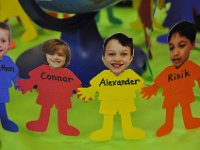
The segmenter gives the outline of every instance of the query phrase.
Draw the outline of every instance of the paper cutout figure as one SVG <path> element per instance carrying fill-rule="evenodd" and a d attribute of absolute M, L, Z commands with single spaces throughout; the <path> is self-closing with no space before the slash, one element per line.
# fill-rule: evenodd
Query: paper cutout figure
<path fill-rule="evenodd" d="M 195 80 L 197 80 L 200 86 L 200 67 L 192 61 L 187 60 L 189 56 L 190 52 L 194 47 L 196 32 L 194 24 L 185 21 L 177 23 L 170 31 L 168 38 L 169 45 L 170 51 L 170 58 L 173 64 L 172 66 L 169 66 L 165 69 L 158 75 L 154 81 L 155 82 L 152 86 L 144 87 L 142 90 L 143 97 L 146 97 L 148 100 L 152 95 L 156 95 L 158 89 L 161 88 L 163 89 L 163 93 L 164 98 L 163 109 L 166 109 L 166 120 L 164 124 L 157 130 L 156 135 L 161 136 L 165 135 L 171 132 L 173 128 L 174 112 L 179 103 L 182 108 L 182 113 L 184 124 L 186 129 L 191 129 L 195 128 L 200 127 L 200 118 L 194 118 L 191 111 L 190 104 L 194 101 L 194 97 L 193 88 L 195 85 Z"/>
<path fill-rule="evenodd" d="M 122 24 L 122 21 L 116 17 L 114 16 L 113 11 L 113 6 L 108 7 L 106 8 L 106 12 L 108 17 L 108 19 L 110 22 L 110 23 L 114 24 L 118 24 L 118 25 Z M 98 15 L 96 17 L 96 21 L 99 22 L 100 18 L 100 13 L 98 13 Z"/>
<path fill-rule="evenodd" d="M 143 28 L 143 25 L 146 28 L 152 28 L 152 25 L 154 29 L 162 29 L 163 31 L 164 27 L 160 24 L 159 24 L 156 18 L 153 14 L 157 6 L 160 10 L 161 9 L 163 8 L 164 0 L 159 0 L 155 2 L 154 0 L 134 0 L 133 5 L 132 4 L 133 9 L 135 9 L 137 14 L 139 14 L 135 17 L 137 17 L 136 21 L 132 22 L 131 26 L 135 29 L 136 28 Z"/>
<path fill-rule="evenodd" d="M 167 2 L 171 2 L 171 6 L 167 13 L 166 19 L 165 20 L 163 24 L 163 26 L 170 28 L 172 28 L 176 23 L 181 21 L 184 20 L 193 23 L 195 22 L 194 17 L 194 10 L 197 15 L 200 15 L 200 1 L 198 0 L 178 0 L 180 1 L 172 0 L 164 0 Z M 161 43 L 167 43 L 167 34 L 163 34 L 163 35 L 158 36 L 157 41 Z"/>
<path fill-rule="evenodd" d="M 26 14 L 20 5 L 18 1 L 19 0 L 10 0 L 8 1 L 0 0 L 0 21 L 4 21 L 13 17 L 17 16 L 23 25 L 25 29 L 25 31 L 21 37 L 21 39 L 23 42 L 27 42 L 32 40 L 36 38 L 38 35 L 36 30 L 31 21 Z"/>
<path fill-rule="evenodd" d="M 18 126 L 13 121 L 9 120 L 8 115 L 7 117 L 6 102 L 7 104 L 10 100 L 9 99 L 9 89 L 12 85 L 12 81 L 14 83 L 15 87 L 16 90 L 17 88 L 15 84 L 16 84 L 16 80 L 18 76 L 18 69 L 17 67 L 11 59 L 10 57 L 6 56 L 5 56 L 8 50 L 10 44 L 11 38 L 10 28 L 7 24 L 3 23 L 0 22 L 0 118 L 2 126 L 4 129 L 9 131 L 16 132 L 18 131 Z"/>
<path fill-rule="evenodd" d="M 132 22 L 131 26 L 135 29 L 136 28 L 142 28 L 144 31 L 146 47 L 148 52 L 148 55 L 149 59 L 152 59 L 153 55 L 152 56 L 151 45 L 151 36 L 150 38 L 151 33 L 155 28 L 164 29 L 156 20 L 155 15 L 156 9 L 158 4 L 159 8 L 161 8 L 164 2 L 162 1 L 164 0 L 155 1 L 157 2 L 150 0 L 135 0 L 133 4 L 133 8 L 137 10 L 136 11 L 138 14 L 138 19 L 136 21 Z M 156 8 L 153 8 L 154 7 Z"/>
<path fill-rule="evenodd" d="M 114 116 L 118 111 L 121 116 L 122 127 L 124 138 L 129 139 L 140 139 L 144 138 L 145 134 L 143 130 L 133 127 L 132 124 L 130 112 L 137 110 L 135 104 L 133 100 L 135 97 L 135 91 L 140 90 L 143 85 L 143 80 L 140 76 L 130 69 L 126 69 L 129 65 L 133 59 L 133 46 L 132 39 L 121 33 L 117 33 L 106 39 L 104 43 L 104 50 L 102 59 L 104 63 L 108 68 L 110 70 L 105 70 L 100 73 L 91 80 L 90 83 L 91 86 L 88 88 L 80 88 L 78 93 L 80 98 L 84 99 L 86 101 L 90 99 L 94 99 L 95 93 L 98 92 L 99 96 L 99 100 L 101 101 L 100 108 L 100 113 L 104 114 L 103 128 L 94 132 L 90 136 L 92 140 L 97 141 L 103 141 L 108 140 L 112 137 L 113 121 Z"/>
<path fill-rule="evenodd" d="M 72 108 L 71 99 L 73 92 L 79 87 L 81 87 L 81 81 L 68 69 L 63 67 L 69 64 L 71 56 L 70 49 L 66 43 L 58 39 L 53 39 L 45 42 L 43 48 L 44 56 L 44 60 L 47 64 L 38 67 L 30 72 L 29 73 L 30 78 L 26 80 L 18 80 L 18 85 L 23 94 L 27 92 L 32 90 L 34 86 L 38 85 L 37 86 L 38 97 L 36 102 L 41 106 L 41 110 L 39 119 L 35 121 L 28 122 L 26 125 L 29 130 L 40 132 L 44 132 L 47 128 L 49 120 L 50 110 L 54 104 L 58 112 L 58 124 L 60 133 L 65 135 L 76 136 L 80 134 L 79 130 L 72 126 L 68 124 L 68 119 L 67 110 Z"/>

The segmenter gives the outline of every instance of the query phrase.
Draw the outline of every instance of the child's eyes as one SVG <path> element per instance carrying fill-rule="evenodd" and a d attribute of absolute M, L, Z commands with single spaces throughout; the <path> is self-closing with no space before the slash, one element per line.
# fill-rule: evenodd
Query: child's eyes
<path fill-rule="evenodd" d="M 184 48 L 185 46 L 185 44 L 183 44 L 179 45 L 180 48 Z"/>
<path fill-rule="evenodd" d="M 61 56 L 66 56 L 63 54 L 57 53 L 59 54 L 53 53 L 47 53 L 52 56 L 54 55 Z"/>
<path fill-rule="evenodd" d="M 127 56 L 129 54 L 125 53 L 122 53 L 121 56 Z"/>
<path fill-rule="evenodd" d="M 1 42 L 4 43 L 7 41 L 3 39 L 2 38 Z"/>
<path fill-rule="evenodd" d="M 65 54 L 61 53 L 56 54 L 59 56 L 65 56 Z"/>
<path fill-rule="evenodd" d="M 116 54 L 112 53 L 108 53 L 108 56 L 114 56 Z"/>
<path fill-rule="evenodd" d="M 170 49 L 168 50 L 172 51 L 174 48 L 174 46 L 172 46 L 168 48 Z"/>

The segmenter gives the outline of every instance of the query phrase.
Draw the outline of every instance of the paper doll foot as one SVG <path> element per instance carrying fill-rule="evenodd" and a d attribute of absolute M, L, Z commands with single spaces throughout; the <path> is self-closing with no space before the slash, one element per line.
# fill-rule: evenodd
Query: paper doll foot
<path fill-rule="evenodd" d="M 165 135 L 171 132 L 173 127 L 166 124 L 165 124 L 159 128 L 156 133 L 157 136 L 160 137 Z"/>
<path fill-rule="evenodd" d="M 21 40 L 24 42 L 28 42 L 36 38 L 38 35 L 36 31 L 27 31 L 22 35 Z"/>
<path fill-rule="evenodd" d="M 200 126 L 200 118 L 196 118 L 192 119 L 186 123 L 185 124 L 185 128 L 188 129 L 192 129 L 199 128 Z"/>
<path fill-rule="evenodd" d="M 142 130 L 138 128 L 133 128 L 128 130 L 127 130 L 123 132 L 123 134 L 124 138 L 130 140 L 143 139 L 145 136 L 145 132 Z"/>
<path fill-rule="evenodd" d="M 8 119 L 2 119 L 1 122 L 2 122 L 2 126 L 5 130 L 13 132 L 18 132 L 19 128 L 18 128 L 17 124 L 12 121 Z"/>
<path fill-rule="evenodd" d="M 37 121 L 31 121 L 26 124 L 26 126 L 29 130 L 38 132 L 42 132 L 46 131 L 47 127 L 48 126 L 43 125 L 45 124 L 39 120 L 35 120 Z"/>
<path fill-rule="evenodd" d="M 120 25 L 121 23 L 122 25 L 122 21 L 119 19 L 114 17 L 110 17 L 109 20 L 111 23 Z"/>
<path fill-rule="evenodd" d="M 103 129 L 99 129 L 101 130 L 98 130 L 94 132 L 90 135 L 90 138 L 94 141 L 103 141 L 110 140 L 112 136 L 112 131 L 110 131 Z"/>
<path fill-rule="evenodd" d="M 74 127 L 69 125 L 64 126 L 66 127 L 60 127 L 59 130 L 60 133 L 65 135 L 72 136 L 78 136 L 80 133 L 80 131 Z"/>
<path fill-rule="evenodd" d="M 131 27 L 135 29 L 143 29 L 143 23 L 142 25 L 141 21 L 137 20 L 131 23 Z"/>

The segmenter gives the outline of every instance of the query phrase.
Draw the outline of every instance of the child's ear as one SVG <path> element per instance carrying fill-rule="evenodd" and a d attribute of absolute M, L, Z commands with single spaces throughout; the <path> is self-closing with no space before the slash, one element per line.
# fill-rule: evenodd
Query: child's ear
<path fill-rule="evenodd" d="M 105 65 L 104 56 L 102 56 L 102 60 Z"/>
<path fill-rule="evenodd" d="M 134 57 L 132 54 L 131 59 L 132 62 L 134 58 Z"/>

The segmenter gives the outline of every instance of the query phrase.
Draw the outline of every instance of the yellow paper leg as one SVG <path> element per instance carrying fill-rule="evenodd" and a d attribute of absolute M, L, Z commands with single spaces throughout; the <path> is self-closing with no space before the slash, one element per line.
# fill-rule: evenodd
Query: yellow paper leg
<path fill-rule="evenodd" d="M 18 10 L 19 16 L 19 17 L 24 27 L 25 31 L 21 37 L 21 39 L 23 42 L 27 42 L 32 40 L 36 38 L 38 35 L 36 30 L 31 21 L 28 17 L 24 12 L 22 9 L 20 9 Z"/>
<path fill-rule="evenodd" d="M 90 135 L 90 138 L 95 141 L 105 141 L 111 139 L 112 135 L 113 125 L 113 115 L 104 115 L 103 128 L 94 132 Z"/>
<path fill-rule="evenodd" d="M 140 4 L 140 0 L 134 0 L 132 7 L 133 7 L 133 8 L 136 12 L 137 13 L 136 16 L 137 19 L 133 22 L 131 23 L 131 27 L 135 29 L 143 29 L 143 24 L 142 24 L 139 16 L 138 11 Z"/>
<path fill-rule="evenodd" d="M 153 3 L 155 2 L 151 0 L 151 13 L 152 17 L 153 25 L 154 28 L 160 30 L 169 30 L 167 28 L 163 27 L 161 23 L 159 23 L 155 17 L 157 17 L 153 14 L 155 7 L 160 7 L 159 5 L 164 5 L 161 3 L 164 3 L 160 1 L 162 0 L 159 0 L 158 5 L 159 6 L 157 6 Z M 159 8 L 155 8 L 157 9 Z"/>
<path fill-rule="evenodd" d="M 32 23 L 32 22 L 23 10 L 18 1 L 19 0 L 11 0 L 7 1 L 3 0 L 0 0 L 0 21 L 5 21 L 6 19 L 10 19 L 12 17 L 19 17 L 19 18 L 22 23 L 24 27 L 25 31 L 21 37 L 21 39 L 23 42 L 27 42 L 32 40 L 36 38 L 38 35 L 36 30 Z"/>
<path fill-rule="evenodd" d="M 132 125 L 132 123 L 130 113 L 123 113 L 125 114 L 121 114 L 121 118 L 122 126 L 123 134 L 124 138 L 129 140 L 142 139 L 145 137 L 145 132 L 142 130 L 138 128 L 134 128 Z"/>

